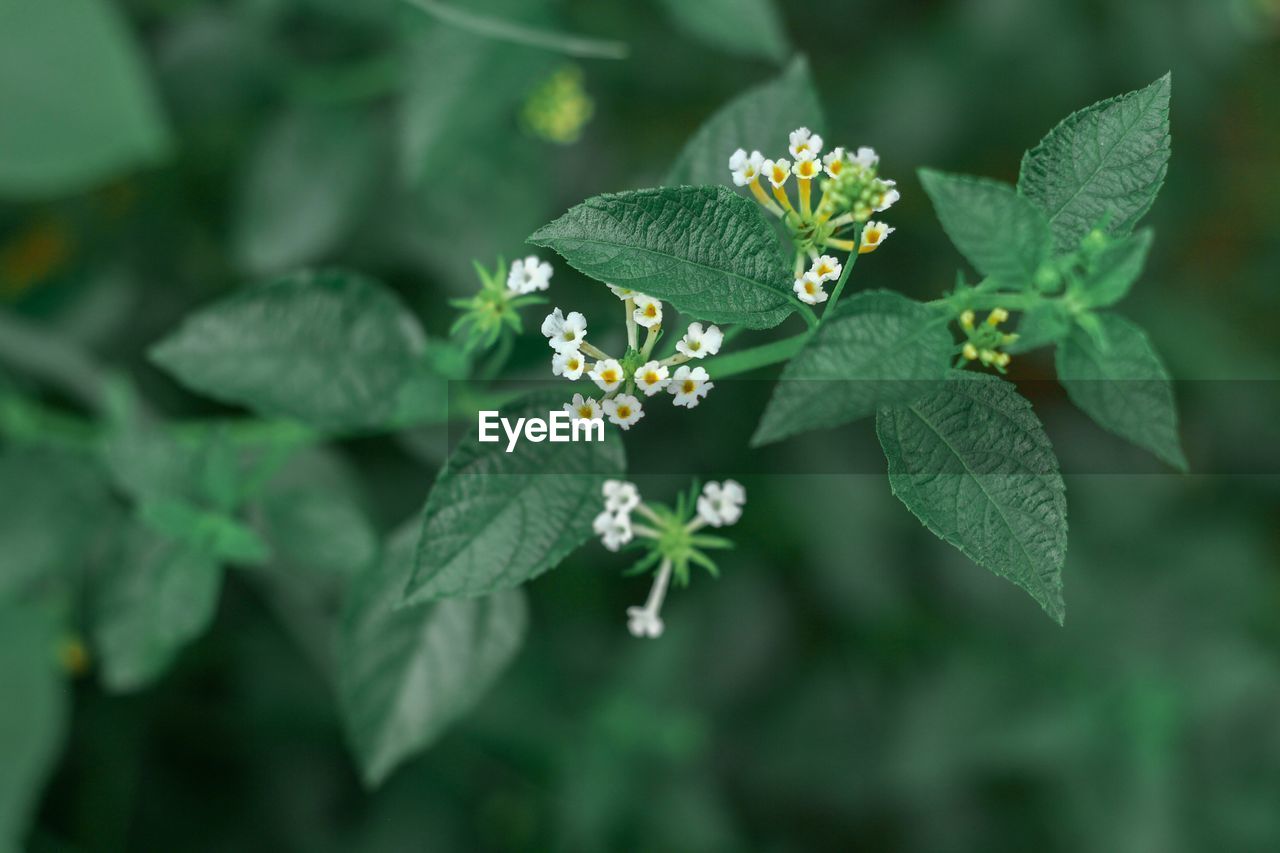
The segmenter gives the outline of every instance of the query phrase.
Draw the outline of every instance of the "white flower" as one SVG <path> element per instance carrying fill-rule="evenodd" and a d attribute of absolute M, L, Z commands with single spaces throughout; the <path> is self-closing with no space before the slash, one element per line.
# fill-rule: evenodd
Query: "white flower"
<path fill-rule="evenodd" d="M 626 288 L 611 284 L 606 285 L 617 298 L 624 301 L 634 295 L 635 291 L 629 288 Z"/>
<path fill-rule="evenodd" d="M 602 410 L 600 404 L 593 398 L 584 398 L 582 394 L 575 393 L 570 403 L 566 403 L 563 408 L 573 419 L 594 420 L 602 418 Z"/>
<path fill-rule="evenodd" d="M 806 304 L 813 305 L 827 301 L 828 295 L 824 289 L 822 280 L 812 272 L 807 272 L 800 278 L 795 281 L 793 288 L 799 299 Z"/>
<path fill-rule="evenodd" d="M 596 362 L 593 369 L 587 374 L 604 392 L 612 392 L 621 384 L 625 377 L 621 364 L 615 359 L 604 359 Z"/>
<path fill-rule="evenodd" d="M 600 536 L 604 545 L 608 550 L 616 552 L 633 538 L 633 534 L 629 515 L 625 513 L 615 513 L 606 509 L 596 516 L 593 522 L 593 531 Z"/>
<path fill-rule="evenodd" d="M 702 323 L 695 322 L 690 324 L 682 340 L 676 343 L 677 351 L 690 358 L 701 358 L 714 355 L 719 351 L 723 342 L 723 334 L 717 326 L 711 325 L 704 330 Z"/>
<path fill-rule="evenodd" d="M 762 172 L 768 179 L 774 188 L 780 188 L 785 185 L 791 174 L 791 163 L 785 159 L 767 160 L 762 164 Z"/>
<path fill-rule="evenodd" d="M 553 353 L 552 362 L 553 374 L 574 381 L 580 378 L 586 366 L 586 360 L 577 349 Z"/>
<path fill-rule="evenodd" d="M 874 208 L 874 212 L 883 212 L 887 210 L 900 199 L 900 194 L 896 188 L 896 181 L 886 179 L 883 183 L 889 188 L 882 197 L 878 206 Z"/>
<path fill-rule="evenodd" d="M 843 147 L 837 147 L 823 157 L 824 170 L 828 176 L 834 179 L 839 177 L 843 169 L 846 164 L 845 151 Z"/>
<path fill-rule="evenodd" d="M 602 493 L 605 499 L 605 509 L 617 513 L 628 513 L 640 503 L 640 497 L 637 487 L 631 482 L 609 479 L 603 484 Z"/>
<path fill-rule="evenodd" d="M 604 401 L 603 408 L 610 421 L 625 431 L 644 416 L 642 405 L 638 398 L 628 394 L 620 394 L 615 397 Z"/>
<path fill-rule="evenodd" d="M 863 146 L 858 148 L 856 155 L 852 159 L 853 163 L 865 169 L 871 169 L 877 166 L 880 158 L 875 150 L 870 147 Z"/>
<path fill-rule="evenodd" d="M 686 365 L 678 368 L 667 387 L 668 391 L 674 395 L 674 405 L 692 409 L 700 402 L 715 385 L 709 381 L 709 376 L 704 368 L 700 366 L 692 369 Z"/>
<path fill-rule="evenodd" d="M 821 136 L 814 134 L 806 127 L 801 127 L 791 132 L 789 136 L 789 150 L 792 156 L 799 160 L 813 160 L 818 156 L 823 146 L 823 141 Z"/>
<path fill-rule="evenodd" d="M 872 220 L 867 222 L 863 229 L 859 250 L 860 254 L 872 252 L 892 233 L 896 230 L 885 223 Z"/>
<path fill-rule="evenodd" d="M 666 366 L 655 360 L 651 360 L 637 369 L 634 377 L 637 385 L 647 398 L 665 389 L 669 381 L 669 372 Z"/>
<path fill-rule="evenodd" d="M 819 281 L 838 280 L 842 271 L 842 266 L 835 257 L 828 255 L 823 255 L 814 260 L 808 272 L 818 277 Z"/>
<path fill-rule="evenodd" d="M 509 290 L 521 295 L 549 289 L 549 282 L 553 273 L 552 265 L 548 262 L 542 262 L 535 256 L 530 255 L 522 260 L 518 260 L 513 263 L 507 279 L 507 286 Z"/>
<path fill-rule="evenodd" d="M 796 160 L 793 168 L 793 172 L 798 178 L 806 180 L 811 180 L 822 174 L 822 169 L 818 161 L 814 159 Z"/>
<path fill-rule="evenodd" d="M 552 313 L 547 315 L 541 327 L 542 334 L 547 337 L 551 346 L 558 352 L 566 352 L 579 349 L 586 336 L 587 324 L 584 315 L 577 311 L 570 312 L 567 319 L 562 313 L 558 306 Z"/>
<path fill-rule="evenodd" d="M 740 148 L 736 150 L 730 158 L 729 165 L 735 185 L 740 186 L 746 186 L 757 180 L 766 158 L 758 151 L 754 151 L 748 156 L 745 150 Z"/>
<path fill-rule="evenodd" d="M 746 499 L 745 489 L 734 480 L 726 480 L 723 484 L 714 482 L 707 483 L 697 501 L 697 511 L 699 518 L 711 526 L 718 527 L 735 524 L 741 516 Z"/>
<path fill-rule="evenodd" d="M 665 627 L 663 621 L 657 613 L 650 610 L 646 607 L 629 607 L 626 612 L 628 619 L 628 630 L 636 638 L 656 638 L 661 636 Z"/>
<path fill-rule="evenodd" d="M 635 293 L 633 299 L 636 306 L 633 315 L 635 322 L 646 328 L 651 328 L 660 324 L 662 320 L 662 303 L 658 300 L 643 294 Z"/>

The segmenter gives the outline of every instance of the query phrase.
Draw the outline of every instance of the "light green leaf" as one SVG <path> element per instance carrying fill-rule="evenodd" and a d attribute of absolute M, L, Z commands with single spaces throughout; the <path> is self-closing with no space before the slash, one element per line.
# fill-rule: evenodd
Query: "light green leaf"
<path fill-rule="evenodd" d="M 53 769 L 62 745 L 68 716 L 69 696 L 58 669 L 56 652 L 57 636 L 49 618 L 40 611 L 26 607 L 0 606 L 0 684 L 5 694 L 0 704 L 0 851 L 27 849 L 24 842 L 30 820 L 39 801 L 41 789 Z"/>
<path fill-rule="evenodd" d="M 795 58 L 780 76 L 737 97 L 721 108 L 698 129 L 682 149 L 665 181 L 669 185 L 722 185 L 730 182 L 729 158 L 736 149 L 759 150 L 769 155 L 784 150 L 790 131 L 806 125 L 820 134 L 826 126 L 823 111 L 805 57 Z"/>
<path fill-rule="evenodd" d="M 144 502 L 139 508 L 139 520 L 156 532 L 201 553 L 206 553 L 218 559 L 245 565 L 262 565 L 271 556 L 268 546 L 255 531 L 237 520 L 218 512 L 204 510 L 180 500 L 156 499 Z"/>
<path fill-rule="evenodd" d="M 806 345 L 785 367 L 751 441 L 755 447 L 811 430 L 834 427 L 872 414 L 882 402 L 906 400 L 932 389 L 932 382 L 945 378 L 955 348 L 946 327 L 946 317 L 922 304 L 890 291 L 871 291 L 857 294 L 841 304 L 833 317 L 826 319 Z"/>
<path fill-rule="evenodd" d="M 292 416 L 320 428 L 346 431 L 385 424 L 395 412 L 398 393 L 424 351 L 425 338 L 415 318 L 392 292 L 368 278 L 342 270 L 296 274 L 244 289 L 187 317 L 180 328 L 151 349 L 151 358 L 189 388 L 227 402 L 242 404 L 266 416 Z"/>
<path fill-rule="evenodd" d="M 0 195 L 20 199 L 45 198 L 80 191 L 137 167 L 159 161 L 170 152 L 170 138 L 141 58 L 116 4 L 105 0 L 60 0 L 56 2 L 0 1 L 0 139 Z"/>
<path fill-rule="evenodd" d="M 1152 205 L 1165 177 L 1170 150 L 1169 111 L 1171 77 L 1167 74 L 1147 87 L 1079 110 L 1059 124 L 1023 159 L 1018 189 L 1048 215 L 1059 253 L 1073 250 L 1090 230 L 1105 222 L 1108 234 L 1127 235 Z"/>
<path fill-rule="evenodd" d="M 428 497 L 414 572 L 405 592 L 406 601 L 417 602 L 457 596 L 471 597 L 519 585 L 551 569 L 591 536 L 591 523 L 599 508 L 601 488 L 605 479 L 622 475 L 625 470 L 624 450 L 616 430 L 607 429 L 604 442 L 519 442 L 512 453 L 506 453 L 506 442 L 481 443 L 474 429 L 451 454 Z M 512 421 L 527 417 L 547 418 L 549 411 L 561 411 L 561 398 L 539 395 L 504 409 L 502 415 Z"/>
<path fill-rule="evenodd" d="M 163 672 L 185 644 L 199 636 L 214 618 L 223 574 L 213 555 L 160 535 L 145 527 L 135 526 L 126 532 L 124 547 L 115 563 L 107 565 L 96 582 L 93 599 L 94 636 L 104 683 L 112 691 L 125 692 L 143 688 Z"/>
<path fill-rule="evenodd" d="M 791 271 L 782 254 L 777 236 L 754 203 L 724 187 L 684 186 L 594 196 L 534 233 L 528 242 L 556 250 L 572 266 L 595 279 L 633 289 L 670 302 L 677 310 L 692 317 L 718 323 L 739 323 L 755 329 L 776 326 L 797 307 L 792 295 Z"/>
<path fill-rule="evenodd" d="M 700 0 L 696 3 L 685 0 L 661 0 L 661 4 L 674 23 L 685 32 L 711 46 L 732 54 L 769 59 L 780 63 L 791 52 L 781 18 L 772 0 Z"/>
<path fill-rule="evenodd" d="M 352 583 L 338 643 L 338 684 L 343 720 L 366 784 L 372 787 L 382 783 L 397 765 L 426 748 L 482 698 L 514 656 L 522 642 L 528 619 L 523 593 L 517 589 L 500 591 L 486 597 L 402 605 L 403 579 L 413 568 L 416 532 L 415 526 L 403 530 L 388 543 L 383 560 Z"/>
<path fill-rule="evenodd" d="M 956 247 L 978 271 L 1007 287 L 1030 287 L 1041 265 L 1050 257 L 1052 237 L 1044 215 L 1010 186 L 994 180 L 947 174 L 927 169 L 920 171 L 920 179 L 933 204 L 944 229 Z"/>
<path fill-rule="evenodd" d="M 1178 434 L 1177 415 L 1170 378 L 1161 360 L 1142 329 L 1118 314 L 1092 314 L 1098 325 L 1100 342 L 1079 326 L 1058 347 L 1056 358 L 1058 376 L 1073 402 L 1103 428 L 1147 450 L 1177 469 L 1186 471 L 1188 466 Z"/>
<path fill-rule="evenodd" d="M 1065 617 L 1061 576 L 1067 547 L 1066 490 L 1049 440 L 1028 402 L 1007 382 L 985 375 L 961 374 L 913 403 L 882 406 L 877 415 L 877 433 L 888 459 L 891 490 L 930 530 L 982 566 L 1024 588 L 1060 625 Z"/>
<path fill-rule="evenodd" d="M 353 110 L 311 109 L 283 113 L 269 126 L 250 157 L 236 204 L 233 250 L 240 266 L 253 275 L 275 274 L 320 260 L 342 239 L 359 218 L 377 175 L 380 142 L 371 116 Z"/>
<path fill-rule="evenodd" d="M 1093 308 L 1111 306 L 1123 299 L 1143 270 L 1153 237 L 1153 232 L 1148 228 L 1128 237 L 1111 243 L 1094 258 L 1080 286 L 1072 291 L 1069 297 L 1082 306 Z"/>

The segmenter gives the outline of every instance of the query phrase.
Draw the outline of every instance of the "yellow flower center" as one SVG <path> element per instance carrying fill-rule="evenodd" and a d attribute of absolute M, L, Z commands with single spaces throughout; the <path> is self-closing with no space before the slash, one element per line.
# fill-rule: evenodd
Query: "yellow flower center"
<path fill-rule="evenodd" d="M 693 393 L 696 389 L 696 383 L 692 380 L 685 380 L 682 386 L 683 393 L 688 394 Z"/>
<path fill-rule="evenodd" d="M 578 408 L 579 417 L 585 419 L 591 419 L 593 415 L 593 410 L 590 406 L 584 405 Z"/>
<path fill-rule="evenodd" d="M 650 386 L 661 380 L 659 376 L 655 371 L 650 371 L 645 374 L 643 381 Z"/>
<path fill-rule="evenodd" d="M 575 332 L 567 330 L 562 333 L 563 340 L 567 341 L 571 341 L 575 339 Z"/>
<path fill-rule="evenodd" d="M 617 407 L 616 412 L 619 418 L 624 419 L 630 417 L 631 411 L 630 407 L 625 405 L 621 405 Z"/>
<path fill-rule="evenodd" d="M 657 309 L 655 304 L 650 304 L 645 307 L 644 312 L 645 316 L 651 318 L 656 316 Z"/>
<path fill-rule="evenodd" d="M 808 294 L 813 295 L 816 289 L 814 283 L 807 281 L 805 283 L 805 290 Z"/>
<path fill-rule="evenodd" d="M 601 379 L 606 383 L 613 383 L 618 381 L 618 377 L 617 372 L 611 369 L 607 369 L 601 373 Z"/>

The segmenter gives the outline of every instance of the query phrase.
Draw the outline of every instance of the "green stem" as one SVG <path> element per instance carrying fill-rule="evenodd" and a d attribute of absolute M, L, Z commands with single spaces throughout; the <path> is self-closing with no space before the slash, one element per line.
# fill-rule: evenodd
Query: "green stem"
<path fill-rule="evenodd" d="M 799 314 L 811 330 L 816 328 L 819 324 L 819 320 L 816 314 L 808 305 L 801 303 L 799 306 Z"/>
<path fill-rule="evenodd" d="M 725 378 L 789 360 L 799 352 L 811 336 L 811 332 L 807 331 L 797 335 L 713 358 L 709 371 L 714 379 Z"/>
<path fill-rule="evenodd" d="M 863 228 L 863 224 L 858 224 L 855 228 L 853 239 L 855 249 L 849 253 L 839 279 L 824 310 L 822 317 L 823 322 L 833 313 L 835 305 L 838 301 L 854 266 L 860 254 L 861 237 Z"/>
<path fill-rule="evenodd" d="M 494 379 L 499 375 L 509 359 L 514 345 L 514 335 L 504 333 L 500 338 L 497 347 L 489 358 L 480 372 L 478 378 L 488 380 Z"/>

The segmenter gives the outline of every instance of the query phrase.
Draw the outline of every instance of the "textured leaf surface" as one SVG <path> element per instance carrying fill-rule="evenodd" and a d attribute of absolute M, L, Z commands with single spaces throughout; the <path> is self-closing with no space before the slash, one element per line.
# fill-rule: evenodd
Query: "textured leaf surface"
<path fill-rule="evenodd" d="M 41 198 L 74 192 L 167 156 L 171 140 L 139 53 L 115 6 L 110 0 L 60 0 L 56 2 L 0 1 L 0 136 L 0 195 L 21 198 Z"/>
<path fill-rule="evenodd" d="M 389 543 L 383 560 L 353 583 L 339 640 L 339 689 L 345 725 L 367 785 L 379 785 L 399 763 L 430 745 L 447 726 L 465 714 L 488 690 L 515 655 L 523 639 L 528 618 L 522 590 L 504 590 L 483 598 L 450 600 L 402 606 L 403 579 L 413 566 L 417 527 L 402 532 Z"/>
<path fill-rule="evenodd" d="M 420 325 L 394 294 L 370 279 L 350 272 L 332 270 L 318 273 L 300 273 L 243 290 L 188 317 L 178 330 L 152 348 L 151 358 L 190 388 L 224 401 L 242 404 L 266 416 L 292 416 L 318 427 L 339 430 L 381 425 L 394 414 L 399 389 L 411 374 L 426 345 Z"/>
<path fill-rule="evenodd" d="M 683 0 L 660 0 L 673 22 L 690 35 L 709 45 L 737 55 L 752 56 L 781 61 L 789 53 L 789 46 L 780 16 L 772 0 L 700 0 L 694 3 Z"/>
<path fill-rule="evenodd" d="M 1126 235 L 1151 206 L 1165 178 L 1170 150 L 1169 109 L 1172 77 L 1166 75 L 1147 87 L 1091 106 L 1070 115 L 1023 158 L 1018 190 L 1048 215 L 1059 252 L 1074 249 L 1087 232 L 1107 219 L 1108 233 Z"/>
<path fill-rule="evenodd" d="M 1093 261 L 1077 293 L 1072 296 L 1087 307 L 1105 307 L 1113 305 L 1125 297 L 1143 270 L 1153 238 L 1153 232 L 1148 228 L 1137 233 L 1112 243 L 1102 250 Z"/>
<path fill-rule="evenodd" d="M 945 230 L 955 246 L 980 273 L 996 279 L 1005 286 L 1018 287 L 1030 286 L 1041 264 L 1050 257 L 1052 238 L 1045 216 L 1010 186 L 994 180 L 947 174 L 923 169 L 919 175 Z"/>
<path fill-rule="evenodd" d="M 598 509 L 604 479 L 621 476 L 625 469 L 624 451 L 616 430 L 606 429 L 604 442 L 520 442 L 512 453 L 505 452 L 506 442 L 480 443 L 474 430 L 452 453 L 428 497 L 414 573 L 404 595 L 413 602 L 458 596 L 475 596 L 516 586 L 552 568 L 591 536 L 591 522 Z M 549 409 L 560 409 L 560 397 L 540 396 L 502 411 L 512 422 L 521 417 L 548 417 Z"/>
<path fill-rule="evenodd" d="M 633 289 L 670 302 L 682 313 L 711 322 L 743 324 L 751 328 L 767 328 L 778 324 L 795 309 L 790 268 L 782 255 L 777 236 L 754 203 L 724 187 L 686 186 L 643 190 L 592 197 L 533 234 L 529 242 L 557 250 L 572 266 L 595 279 Z"/>
<path fill-rule="evenodd" d="M 908 399 L 930 388 L 930 382 L 945 378 L 954 346 L 943 317 L 923 304 L 886 290 L 860 293 L 840 305 L 836 316 L 825 321 L 807 344 L 784 369 L 752 440 L 754 447 L 806 431 L 832 427 L 873 414 L 880 403 Z"/>
<path fill-rule="evenodd" d="M 767 156 L 778 156 L 785 150 L 789 132 L 804 125 L 821 134 L 827 126 L 806 59 L 798 56 L 780 76 L 735 98 L 710 117 L 692 136 L 681 151 L 665 181 L 669 185 L 726 185 L 730 180 L 728 164 L 731 154 L 738 148 L 761 151 Z"/>
<path fill-rule="evenodd" d="M 25 849 L 24 839 L 43 784 L 53 769 L 62 743 L 67 717 L 68 695 L 57 666 L 57 635 L 41 611 L 13 606 L 0 607 L 0 688 L 4 691 L 0 705 L 0 851 Z"/>
<path fill-rule="evenodd" d="M 1101 343 L 1079 326 L 1059 346 L 1056 357 L 1057 373 L 1073 402 L 1103 428 L 1148 450 L 1173 467 L 1185 471 L 1188 467 L 1178 434 L 1178 418 L 1169 375 L 1143 330 L 1123 317 L 1113 314 L 1095 315 L 1100 327 Z"/>
<path fill-rule="evenodd" d="M 884 405 L 877 414 L 877 432 L 888 460 L 891 489 L 928 528 L 982 566 L 1022 587 L 1060 624 L 1065 616 L 1061 576 L 1067 547 L 1066 492 L 1055 455 L 1041 423 L 1013 385 L 992 377 L 965 374 L 941 385 L 936 391 L 909 404 Z"/>

